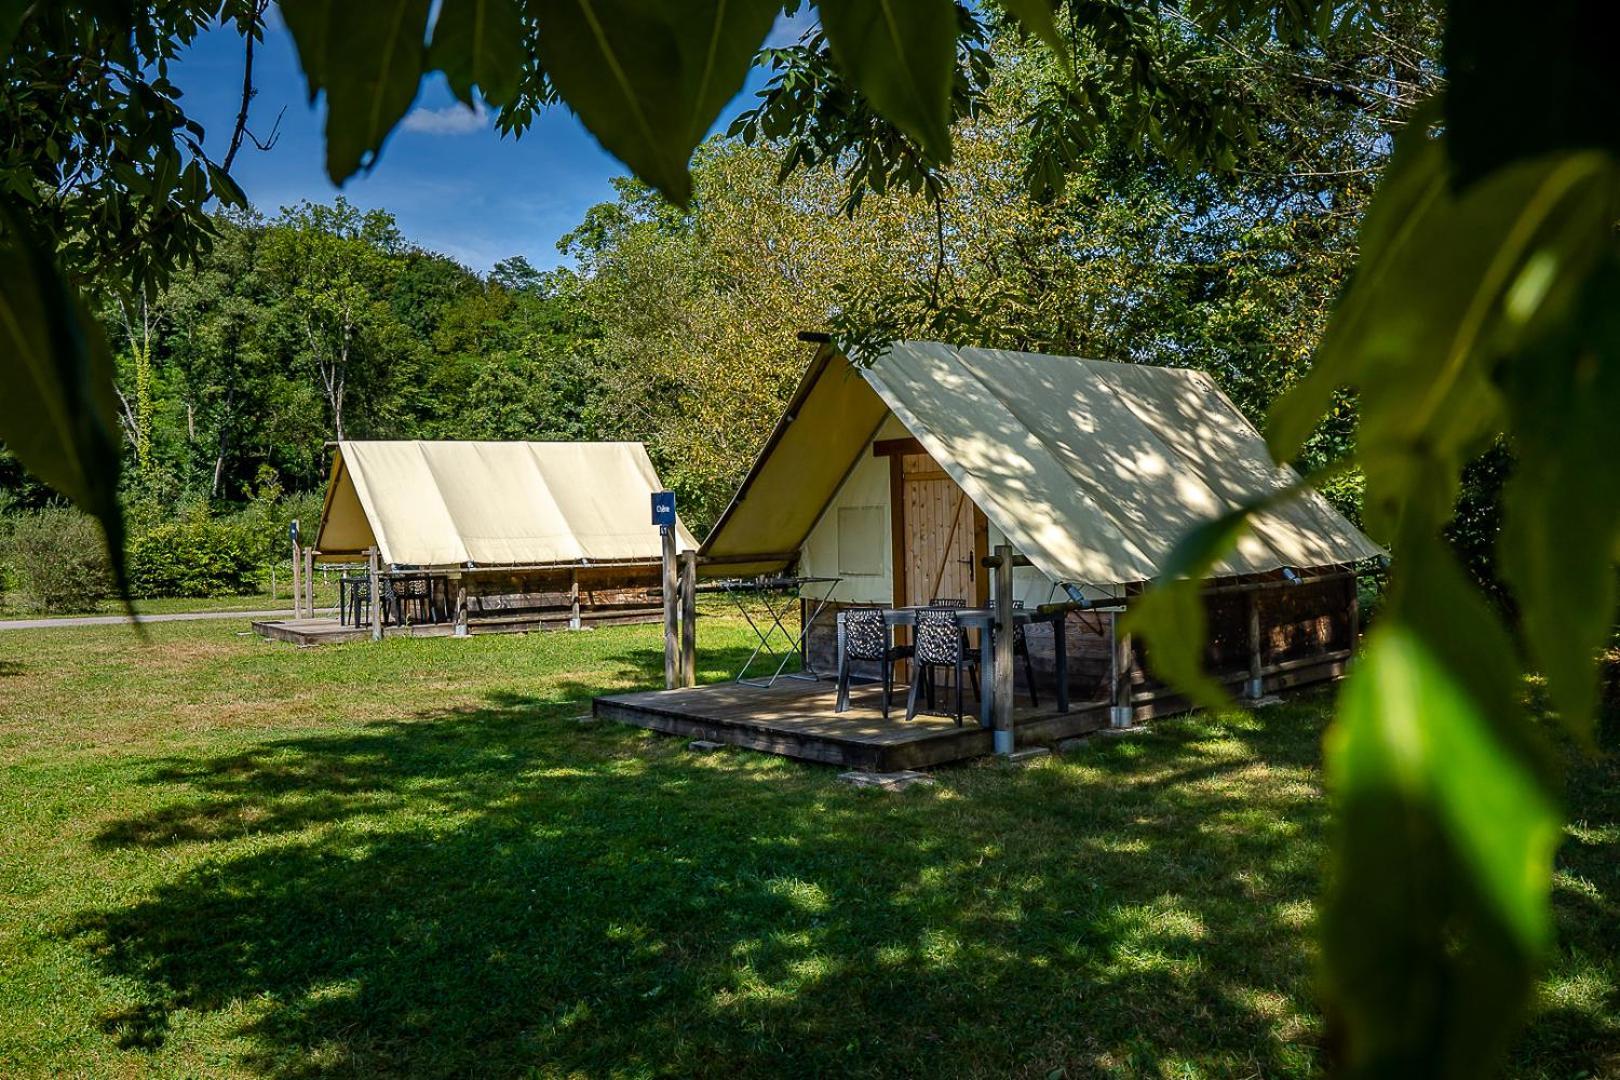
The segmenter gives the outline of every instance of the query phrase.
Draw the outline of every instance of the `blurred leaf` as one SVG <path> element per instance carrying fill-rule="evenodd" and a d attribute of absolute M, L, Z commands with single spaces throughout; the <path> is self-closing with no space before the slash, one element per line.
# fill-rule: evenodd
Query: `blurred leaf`
<path fill-rule="evenodd" d="M 953 0 L 817 0 L 822 24 L 835 60 L 875 109 L 913 138 L 938 162 L 950 161 L 951 90 L 956 68 L 957 18 Z"/>
<path fill-rule="evenodd" d="M 118 500 L 120 449 L 111 357 L 100 328 L 40 245 L 5 214 L 0 242 L 0 384 L 7 389 L 0 401 L 0 439 L 28 470 L 101 522 L 120 593 L 127 594 L 123 544 L 123 519 Z"/>
<path fill-rule="evenodd" d="M 1202 591 L 1210 569 L 1237 544 L 1257 506 L 1249 505 L 1197 526 L 1178 542 L 1167 559 L 1163 570 L 1150 589 L 1129 607 L 1122 624 L 1122 632 L 1143 637 L 1149 643 L 1145 654 L 1154 673 L 1187 695 L 1195 704 L 1218 712 L 1232 706 L 1225 688 L 1205 671 L 1205 647 L 1207 636 L 1207 619 Z"/>
<path fill-rule="evenodd" d="M 1369 480 L 1368 525 L 1387 534 L 1401 493 L 1416 490 L 1410 455 L 1415 447 L 1459 464 L 1500 422 L 1504 403 L 1490 376 L 1490 361 L 1544 331 L 1559 315 L 1603 251 L 1617 176 L 1614 162 L 1600 154 L 1559 155 L 1511 166 L 1456 197 L 1450 192 L 1442 141 L 1407 135 L 1364 226 L 1362 262 L 1320 345 L 1312 371 L 1273 408 L 1268 435 L 1273 454 L 1283 461 L 1296 455 L 1341 385 L 1361 390 L 1360 452 Z"/>
<path fill-rule="evenodd" d="M 454 93 L 466 104 L 473 104 L 472 89 L 476 85 L 486 100 L 497 106 L 509 104 L 515 96 L 527 54 L 524 30 L 516 0 L 445 0 L 434 26 L 428 57 L 429 65 L 444 72 Z"/>
<path fill-rule="evenodd" d="M 1462 577 L 1436 537 L 1417 550 L 1408 543 L 1398 567 L 1410 592 L 1374 627 L 1341 697 L 1338 716 L 1326 739 L 1326 771 L 1338 815 L 1322 932 L 1330 1015 L 1344 1027 L 1350 1076 L 1488 1076 L 1528 1001 L 1538 960 L 1550 937 L 1548 889 L 1561 822 L 1529 741 L 1531 729 L 1515 702 L 1517 663 L 1499 619 Z"/>
<path fill-rule="evenodd" d="M 1051 48 L 1066 71 L 1070 70 L 1071 62 L 1068 46 L 1057 26 L 1052 0 L 1000 0 L 1001 6 L 1027 30 Z"/>
<path fill-rule="evenodd" d="M 383 142 L 414 101 L 426 60 L 425 38 L 430 0 L 380 0 L 365 4 L 346 3 L 341 0 L 282 0 L 281 9 L 297 45 L 312 100 L 320 89 L 327 93 L 327 172 L 338 185 L 360 170 L 373 164 Z"/>
<path fill-rule="evenodd" d="M 1340 462 L 1328 466 L 1194 528 L 1181 538 L 1171 551 L 1152 587 L 1131 605 L 1123 624 L 1124 632 L 1141 635 L 1149 642 L 1148 659 L 1154 672 L 1203 707 L 1218 711 L 1232 704 L 1224 688 L 1205 671 L 1204 654 L 1208 624 L 1201 590 L 1215 565 L 1237 545 L 1253 515 L 1285 503 L 1339 474 L 1349 463 Z"/>
<path fill-rule="evenodd" d="M 1470 0 L 1448 6 L 1443 56 L 1447 76 L 1446 127 L 1458 187 L 1477 182 L 1500 167 L 1555 151 L 1602 149 L 1620 154 L 1620 68 L 1612 55 L 1617 25 L 1612 0 L 1543 0 L 1531 14 L 1516 0 Z"/>
<path fill-rule="evenodd" d="M 30 7 L 30 0 L 0 0 L 0 62 L 4 61 L 9 54 L 13 43 L 21 27 L 22 22 Z"/>
<path fill-rule="evenodd" d="M 216 165 L 209 163 L 207 167 L 211 191 L 223 206 L 241 209 L 247 209 L 249 205 L 245 192 L 230 174 Z"/>
<path fill-rule="evenodd" d="M 1620 294 L 1620 268 L 1613 259 L 1590 281 L 1582 309 L 1566 330 L 1506 365 L 1505 380 L 1518 460 L 1504 491 L 1503 527 L 1500 536 L 1501 568 L 1514 593 L 1523 619 L 1526 648 L 1547 679 L 1550 696 L 1564 724 L 1590 747 L 1599 684 L 1596 657 L 1612 630 L 1616 598 L 1614 558 L 1620 529 L 1620 428 L 1620 317 L 1613 299 Z"/>
<path fill-rule="evenodd" d="M 600 142 L 644 180 L 679 205 L 690 199 L 689 157 L 726 104 L 739 90 L 780 6 L 773 0 L 546 0 L 531 0 L 530 7 L 540 20 L 539 56 L 556 88 Z"/>

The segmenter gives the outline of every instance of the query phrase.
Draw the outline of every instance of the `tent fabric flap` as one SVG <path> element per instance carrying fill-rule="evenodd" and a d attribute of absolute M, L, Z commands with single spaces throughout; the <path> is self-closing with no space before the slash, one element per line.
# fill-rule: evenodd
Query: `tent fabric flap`
<path fill-rule="evenodd" d="M 354 555 L 374 545 L 387 564 L 432 567 L 536 566 L 619 561 L 655 561 L 661 556 L 661 540 L 650 516 L 650 495 L 662 487 L 643 445 L 638 443 L 340 441 L 316 546 L 323 555 Z M 696 540 L 678 523 L 678 547 L 696 548 Z"/>
<path fill-rule="evenodd" d="M 1009 351 L 902 342 L 863 367 L 851 367 L 1013 544 L 1048 578 L 1078 585 L 1116 586 L 1155 578 L 1178 539 L 1200 523 L 1298 482 L 1297 473 L 1273 463 L 1263 439 L 1206 374 L 1196 371 Z M 1213 569 L 1215 577 L 1352 563 L 1384 553 L 1318 494 L 1311 491 L 1257 515 L 1235 551 Z M 745 502 L 708 538 L 708 550 L 723 551 L 737 546 L 727 530 L 745 533 L 753 551 L 793 549 L 803 542 L 812 522 L 790 514 L 748 515 Z M 757 463 L 751 481 L 837 471 L 835 463 L 816 459 L 841 455 L 848 466 L 848 437 L 776 446 L 774 459 Z M 825 502 L 817 484 L 807 499 L 814 515 Z"/>

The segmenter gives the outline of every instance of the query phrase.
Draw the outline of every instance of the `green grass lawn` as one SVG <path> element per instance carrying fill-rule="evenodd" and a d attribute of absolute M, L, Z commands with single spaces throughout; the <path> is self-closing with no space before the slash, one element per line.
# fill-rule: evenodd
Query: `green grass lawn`
<path fill-rule="evenodd" d="M 292 604 L 289 584 L 283 579 L 273 595 L 268 589 L 249 595 L 196 598 L 173 597 L 138 599 L 132 601 L 135 611 L 141 614 L 164 614 L 173 612 L 291 610 Z M 0 597 L 0 620 L 51 617 L 73 617 L 98 614 L 117 615 L 126 613 L 127 609 L 122 601 L 115 599 L 103 600 L 94 611 L 57 614 L 47 614 L 31 606 L 19 593 L 2 593 Z M 335 576 L 328 582 L 322 582 L 317 575 L 316 603 L 318 608 L 335 607 L 338 601 L 338 588 Z"/>
<path fill-rule="evenodd" d="M 1316 764 L 1328 697 L 1315 695 L 1238 720 L 1175 719 L 1017 770 L 991 762 L 939 770 L 937 786 L 892 795 L 847 789 L 831 769 L 736 750 L 697 756 L 680 741 L 618 726 L 579 723 L 593 692 L 655 683 L 662 668 L 657 626 L 562 634 L 389 641 L 302 651 L 245 637 L 234 623 L 154 625 L 144 644 L 120 627 L 0 635 L 0 1075 L 663 1075 L 1308 1076 L 1320 1070 L 1323 1022 L 1313 1003 L 1311 931 L 1326 817 Z M 1581 766 L 1571 780 L 1572 824 L 1557 876 L 1560 939 L 1537 1019 L 1514 1053 L 1515 1076 L 1620 1075 L 1620 777 L 1611 759 Z M 717 618 L 703 627 L 705 676 L 719 678 L 736 659 L 742 630 Z"/>

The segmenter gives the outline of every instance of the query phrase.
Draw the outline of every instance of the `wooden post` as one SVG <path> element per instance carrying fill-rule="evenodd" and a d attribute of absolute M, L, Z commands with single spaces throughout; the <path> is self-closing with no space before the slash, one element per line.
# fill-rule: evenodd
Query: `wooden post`
<path fill-rule="evenodd" d="M 1248 658 L 1249 676 L 1246 686 L 1246 697 L 1254 701 L 1263 696 L 1262 657 L 1262 640 L 1258 598 L 1254 591 L 1245 594 L 1245 607 L 1247 619 Z"/>
<path fill-rule="evenodd" d="M 302 618 L 301 569 L 302 560 L 301 545 L 295 539 L 292 543 L 292 597 L 294 605 L 293 618 L 297 620 Z"/>
<path fill-rule="evenodd" d="M 381 642 L 383 635 L 383 600 L 380 588 L 380 556 L 377 548 L 371 548 L 367 550 L 368 564 L 368 581 L 370 600 L 371 626 L 371 640 Z"/>
<path fill-rule="evenodd" d="M 305 610 L 308 618 L 312 619 L 316 617 L 314 561 L 315 552 L 313 548 L 305 547 L 303 574 L 306 597 L 305 602 Z"/>
<path fill-rule="evenodd" d="M 994 686 L 993 690 L 994 748 L 996 753 L 1005 755 L 1013 753 L 1015 742 L 1013 715 L 1014 697 L 1013 608 L 1013 547 L 1002 543 L 995 550 L 996 560 L 994 584 Z"/>
<path fill-rule="evenodd" d="M 1132 677 L 1134 659 L 1131 635 L 1119 633 L 1119 624 L 1122 613 L 1115 613 L 1111 621 L 1111 673 L 1112 685 L 1110 719 L 1111 726 L 1117 728 L 1131 727 L 1134 718 L 1132 700 Z"/>
<path fill-rule="evenodd" d="M 678 661 L 678 582 L 676 548 L 676 540 L 673 529 L 668 526 L 661 526 L 665 664 L 665 689 L 674 689 L 679 684 Z"/>
<path fill-rule="evenodd" d="M 570 571 L 570 608 L 569 629 L 577 630 L 582 629 L 580 605 L 580 598 L 577 571 Z"/>
<path fill-rule="evenodd" d="M 453 636 L 460 637 L 468 636 L 468 596 L 465 578 L 457 574 L 456 581 L 455 611 L 453 617 Z"/>
<path fill-rule="evenodd" d="M 1348 603 L 1349 637 L 1347 648 L 1353 653 L 1359 648 L 1360 630 L 1359 585 L 1358 578 L 1352 573 L 1348 579 L 1348 588 L 1349 592 Z"/>
<path fill-rule="evenodd" d="M 680 655 L 680 685 L 687 687 L 696 686 L 695 652 L 696 648 L 696 552 L 688 550 L 680 554 L 680 598 L 681 602 L 680 621 L 681 626 Z"/>

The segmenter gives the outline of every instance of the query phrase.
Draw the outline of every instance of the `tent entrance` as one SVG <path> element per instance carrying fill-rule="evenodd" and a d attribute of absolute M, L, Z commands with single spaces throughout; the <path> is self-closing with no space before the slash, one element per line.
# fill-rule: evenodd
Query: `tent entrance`
<path fill-rule="evenodd" d="M 984 515 L 936 461 L 919 447 L 905 448 L 912 452 L 897 453 L 891 460 L 891 474 L 895 479 L 893 523 L 896 558 L 895 601 L 900 606 L 923 605 L 937 598 L 956 598 L 976 607 L 988 603 L 988 577 L 979 562 L 988 552 L 988 524 Z"/>

